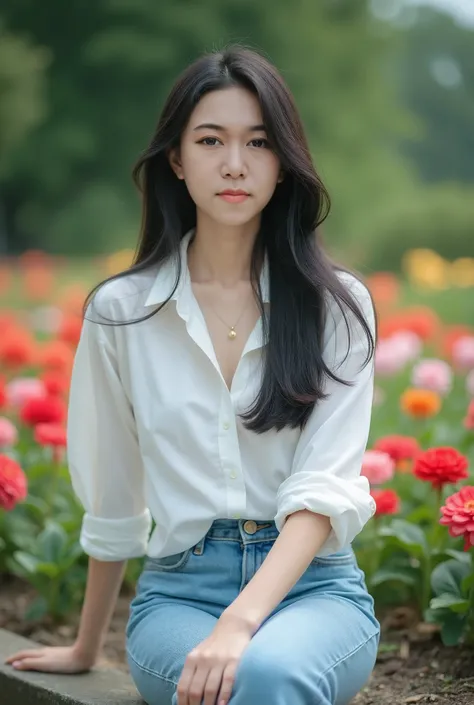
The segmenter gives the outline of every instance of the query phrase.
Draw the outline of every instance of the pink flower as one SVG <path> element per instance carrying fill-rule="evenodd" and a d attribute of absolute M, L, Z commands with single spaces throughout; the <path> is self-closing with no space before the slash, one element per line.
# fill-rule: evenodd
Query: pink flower
<path fill-rule="evenodd" d="M 374 450 L 369 450 L 364 453 L 361 474 L 368 478 L 370 485 L 379 485 L 392 479 L 395 469 L 395 463 L 388 453 Z"/>
<path fill-rule="evenodd" d="M 24 406 L 24 404 L 32 399 L 40 398 L 44 396 L 46 392 L 43 382 L 39 379 L 35 378 L 26 378 L 17 378 L 11 381 L 6 387 L 7 400 L 10 405 L 17 408 Z"/>
<path fill-rule="evenodd" d="M 413 368 L 411 380 L 413 386 L 424 389 L 428 389 L 436 392 L 441 395 L 446 395 L 450 390 L 452 386 L 452 381 L 453 377 L 450 365 L 444 361 L 439 359 L 425 359 L 418 362 Z"/>
<path fill-rule="evenodd" d="M 407 331 L 401 331 L 391 335 L 390 337 L 379 339 L 376 349 L 375 362 L 375 367 L 377 374 L 384 376 L 391 376 L 402 370 L 408 362 L 418 357 L 422 349 L 422 343 L 420 338 L 414 333 Z"/>
<path fill-rule="evenodd" d="M 420 337 L 411 331 L 400 331 L 391 335 L 392 344 L 398 349 L 399 353 L 407 362 L 415 359 L 419 357 L 422 351 L 423 343 Z"/>
<path fill-rule="evenodd" d="M 464 536 L 464 550 L 466 551 L 474 546 L 474 486 L 466 486 L 446 499 L 446 504 L 441 508 L 442 516 L 439 523 L 449 527 L 449 534 L 454 537 Z"/>
<path fill-rule="evenodd" d="M 464 419 L 463 423 L 465 428 L 469 430 L 473 430 L 474 432 L 474 398 L 470 403 L 468 407 L 466 416 Z"/>
<path fill-rule="evenodd" d="M 470 335 L 466 335 L 459 338 L 454 344 L 452 350 L 452 356 L 454 364 L 461 369 L 469 369 L 474 368 L 474 336 Z"/>
<path fill-rule="evenodd" d="M 10 420 L 5 417 L 0 417 L 0 448 L 13 446 L 17 441 L 18 437 L 18 433 L 16 428 Z"/>
<path fill-rule="evenodd" d="M 469 395 L 473 397 L 474 397 L 474 370 L 473 368 L 468 374 L 466 378 L 466 390 Z"/>

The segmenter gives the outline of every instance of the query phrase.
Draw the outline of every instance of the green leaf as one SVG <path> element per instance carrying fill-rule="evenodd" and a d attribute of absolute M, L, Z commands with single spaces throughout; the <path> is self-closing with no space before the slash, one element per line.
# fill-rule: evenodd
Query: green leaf
<path fill-rule="evenodd" d="M 386 569 L 382 568 L 374 573 L 370 580 L 370 585 L 375 587 L 376 586 L 388 582 L 401 582 L 407 585 L 412 586 L 416 585 L 417 581 L 416 575 L 411 571 L 400 569 L 401 570 Z"/>
<path fill-rule="evenodd" d="M 459 644 L 463 636 L 466 627 L 467 621 L 465 617 L 457 614 L 451 613 L 444 619 L 441 629 L 441 636 L 444 646 L 454 646 Z"/>
<path fill-rule="evenodd" d="M 470 575 L 469 575 L 462 580 L 461 585 L 461 589 L 463 593 L 467 595 L 469 592 L 471 587 L 474 586 L 474 572 Z"/>
<path fill-rule="evenodd" d="M 387 527 L 382 527 L 378 535 L 391 537 L 395 538 L 397 542 L 412 554 L 418 556 L 427 554 L 429 550 L 423 530 L 419 527 L 407 521 L 400 519 L 396 519 Z"/>
<path fill-rule="evenodd" d="M 46 527 L 38 538 L 38 547 L 41 557 L 45 563 L 58 563 L 65 554 L 68 542 L 68 536 L 62 527 L 55 522 L 49 521 Z"/>
<path fill-rule="evenodd" d="M 425 505 L 420 506 L 408 514 L 406 516 L 406 520 L 411 523 L 419 524 L 423 522 L 433 522 L 433 510 L 429 507 Z"/>
<path fill-rule="evenodd" d="M 454 559 L 451 559 L 436 566 L 431 575 L 431 583 L 433 591 L 438 596 L 444 593 L 452 594 L 458 597 L 464 597 L 461 585 L 464 578 L 468 577 L 471 573 L 471 566 Z"/>
<path fill-rule="evenodd" d="M 46 599 L 42 597 L 39 597 L 32 602 L 27 609 L 25 613 L 25 619 L 28 620 L 35 621 L 40 619 L 46 615 L 48 611 L 48 605 Z"/>
<path fill-rule="evenodd" d="M 59 575 L 60 571 L 60 565 L 52 563 L 40 562 L 37 567 L 37 573 L 43 575 L 47 576 L 49 578 L 55 578 Z"/>
<path fill-rule="evenodd" d="M 445 549 L 444 552 L 446 555 L 459 561 L 471 565 L 472 563 L 472 557 L 470 553 L 462 551 L 458 551 L 454 549 Z"/>
<path fill-rule="evenodd" d="M 38 566 L 40 562 L 37 557 L 25 552 L 21 551 L 16 551 L 13 555 L 14 560 L 24 569 L 27 573 L 32 574 L 36 573 Z"/>
<path fill-rule="evenodd" d="M 437 597 L 433 598 L 430 603 L 430 607 L 432 610 L 443 609 L 447 608 L 454 612 L 461 614 L 467 612 L 469 608 L 469 602 L 467 599 L 463 599 L 458 596 L 447 593 L 443 593 Z"/>

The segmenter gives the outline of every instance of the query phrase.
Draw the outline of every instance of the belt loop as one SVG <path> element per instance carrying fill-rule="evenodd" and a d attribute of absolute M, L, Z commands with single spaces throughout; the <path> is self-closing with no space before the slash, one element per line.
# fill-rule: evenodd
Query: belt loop
<path fill-rule="evenodd" d="M 193 553 L 195 555 L 201 555 L 203 554 L 204 550 L 206 535 L 194 546 Z"/>

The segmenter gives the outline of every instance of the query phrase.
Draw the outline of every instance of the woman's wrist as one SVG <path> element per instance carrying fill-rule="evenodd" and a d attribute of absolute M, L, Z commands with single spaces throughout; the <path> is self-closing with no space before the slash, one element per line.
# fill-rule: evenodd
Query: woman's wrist
<path fill-rule="evenodd" d="M 218 622 L 226 626 L 233 626 L 236 628 L 242 628 L 249 632 L 253 635 L 257 632 L 261 625 L 261 621 L 254 612 L 246 611 L 242 610 L 231 604 L 222 614 Z"/>

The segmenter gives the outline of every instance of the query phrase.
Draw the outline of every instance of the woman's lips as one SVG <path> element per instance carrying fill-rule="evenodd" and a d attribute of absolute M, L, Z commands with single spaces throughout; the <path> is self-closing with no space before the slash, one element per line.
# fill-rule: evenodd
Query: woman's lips
<path fill-rule="evenodd" d="M 249 195 L 244 193 L 233 194 L 224 192 L 218 195 L 224 200 L 230 203 L 239 203 L 244 202 L 248 197 L 249 199 Z"/>

